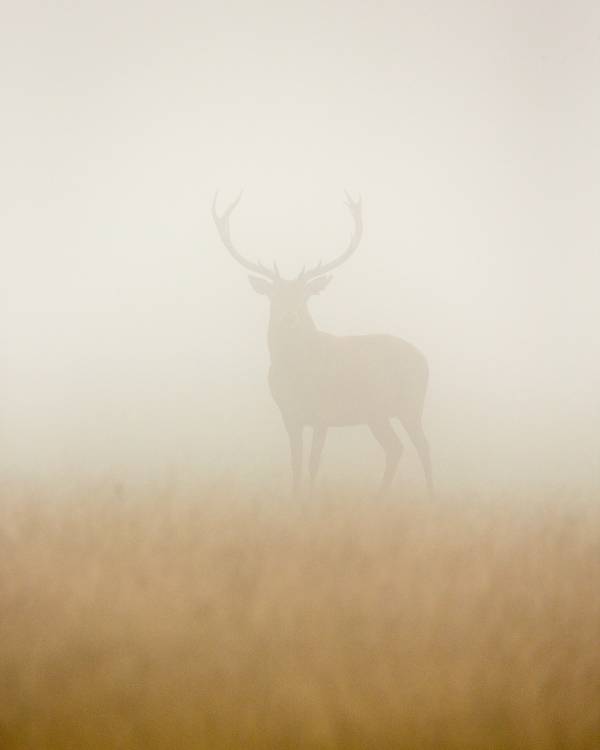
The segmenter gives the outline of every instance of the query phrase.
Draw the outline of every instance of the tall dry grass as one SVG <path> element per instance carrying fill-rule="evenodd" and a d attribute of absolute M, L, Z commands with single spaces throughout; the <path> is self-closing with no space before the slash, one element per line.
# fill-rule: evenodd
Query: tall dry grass
<path fill-rule="evenodd" d="M 115 493 L 100 489 L 56 492 L 5 488 L 0 507 L 0 748 L 127 750 L 288 748 L 353 749 L 600 748 L 600 511 L 593 499 L 519 498 L 497 502 L 457 499 L 431 505 L 414 502 L 367 503 L 342 490 L 303 507 L 285 500 L 250 498 L 223 489 L 189 492 Z"/>

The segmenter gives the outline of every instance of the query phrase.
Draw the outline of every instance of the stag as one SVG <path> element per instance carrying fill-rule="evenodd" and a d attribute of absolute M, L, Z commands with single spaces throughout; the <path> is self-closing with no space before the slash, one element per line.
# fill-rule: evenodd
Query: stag
<path fill-rule="evenodd" d="M 229 220 L 241 197 L 241 193 L 220 215 L 217 211 L 217 193 L 212 206 L 213 217 L 223 245 L 237 262 L 252 274 L 249 278 L 253 289 L 270 300 L 268 339 L 271 362 L 269 377 L 270 391 L 281 413 L 290 443 L 294 497 L 298 495 L 301 483 L 304 426 L 313 429 L 309 466 L 310 493 L 312 494 L 328 429 L 334 426 L 367 425 L 385 453 L 385 468 L 377 496 L 385 496 L 396 473 L 403 448 L 390 420 L 398 418 L 415 446 L 423 468 L 430 496 L 434 496 L 429 446 L 422 427 L 422 414 L 428 379 L 428 366 L 424 355 L 410 343 L 391 335 L 336 336 L 319 330 L 311 317 L 307 303 L 312 295 L 320 294 L 332 280 L 330 273 L 348 260 L 357 249 L 362 235 L 362 212 L 361 199 L 354 201 L 346 192 L 346 203 L 354 222 L 354 230 L 347 248 L 331 262 L 302 270 L 295 279 L 281 278 L 276 262 L 271 269 L 258 262 L 250 262 L 235 248 L 231 238 Z"/>

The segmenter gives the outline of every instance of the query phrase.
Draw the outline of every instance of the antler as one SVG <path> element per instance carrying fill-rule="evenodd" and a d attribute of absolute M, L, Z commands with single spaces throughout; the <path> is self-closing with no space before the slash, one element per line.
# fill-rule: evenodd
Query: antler
<path fill-rule="evenodd" d="M 362 235 L 362 204 L 360 195 L 355 202 L 346 190 L 345 193 L 347 199 L 345 203 L 347 205 L 354 220 L 354 230 L 347 248 L 339 257 L 324 265 L 321 260 L 318 265 L 308 270 L 302 270 L 298 278 L 306 281 L 328 273 L 342 264 L 354 253 L 358 246 Z"/>
<path fill-rule="evenodd" d="M 245 259 L 234 247 L 230 236 L 229 217 L 238 204 L 242 196 L 242 191 L 238 196 L 225 210 L 219 217 L 216 206 L 217 202 L 218 190 L 214 197 L 212 207 L 212 214 L 220 236 L 223 243 L 233 258 L 245 268 L 250 271 L 261 275 L 274 281 L 279 277 L 279 273 L 276 263 L 273 264 L 274 270 L 272 271 L 259 262 L 254 263 Z"/>

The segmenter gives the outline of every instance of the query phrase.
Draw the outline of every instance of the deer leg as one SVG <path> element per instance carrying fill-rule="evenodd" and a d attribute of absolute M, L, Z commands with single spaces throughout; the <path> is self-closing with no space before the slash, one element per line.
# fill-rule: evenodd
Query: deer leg
<path fill-rule="evenodd" d="M 288 433 L 290 444 L 291 463 L 292 473 L 292 495 L 294 499 L 298 498 L 300 491 L 302 467 L 303 448 L 302 439 L 302 426 L 298 423 L 292 423 L 286 422 L 286 428 Z"/>
<path fill-rule="evenodd" d="M 318 426 L 313 428 L 313 434 L 309 464 L 310 497 L 313 497 L 314 488 L 326 436 L 327 432 L 327 428 L 322 426 Z"/>
<path fill-rule="evenodd" d="M 373 435 L 382 447 L 385 453 L 386 459 L 385 469 L 379 490 L 377 494 L 377 498 L 381 498 L 385 497 L 393 479 L 396 473 L 403 449 L 401 443 L 388 418 L 381 421 L 370 423 L 369 426 Z"/>
<path fill-rule="evenodd" d="M 431 461 L 429 444 L 423 430 L 420 418 L 417 421 L 403 424 L 416 449 L 423 468 L 427 485 L 428 495 L 430 500 L 435 499 L 434 492 Z"/>

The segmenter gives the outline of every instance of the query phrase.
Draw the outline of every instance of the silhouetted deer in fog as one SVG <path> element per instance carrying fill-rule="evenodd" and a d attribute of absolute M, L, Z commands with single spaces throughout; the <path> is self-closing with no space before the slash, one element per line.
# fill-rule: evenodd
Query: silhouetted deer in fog
<path fill-rule="evenodd" d="M 269 379 L 271 393 L 280 410 L 290 441 L 294 496 L 299 492 L 302 468 L 302 430 L 305 425 L 314 428 L 309 465 L 310 489 L 312 494 L 328 427 L 367 424 L 385 452 L 386 464 L 379 492 L 380 497 L 385 494 L 396 472 L 402 451 L 402 445 L 390 422 L 393 417 L 399 418 L 415 446 L 423 467 L 430 495 L 433 491 L 430 455 L 421 420 L 428 379 L 428 366 L 425 357 L 412 345 L 397 337 L 385 335 L 336 336 L 318 330 L 307 308 L 308 297 L 321 292 L 331 281 L 329 273 L 347 260 L 357 249 L 362 233 L 361 200 L 353 201 L 346 192 L 348 205 L 355 227 L 349 245 L 341 255 L 332 261 L 301 272 L 297 278 L 290 280 L 281 278 L 275 262 L 272 270 L 259 263 L 250 262 L 235 249 L 230 236 L 229 219 L 242 194 L 219 216 L 216 206 L 217 194 L 213 202 L 213 216 L 223 244 L 236 261 L 255 275 L 248 277 L 255 291 L 270 299 L 270 315 L 268 338 L 271 360 Z"/>

